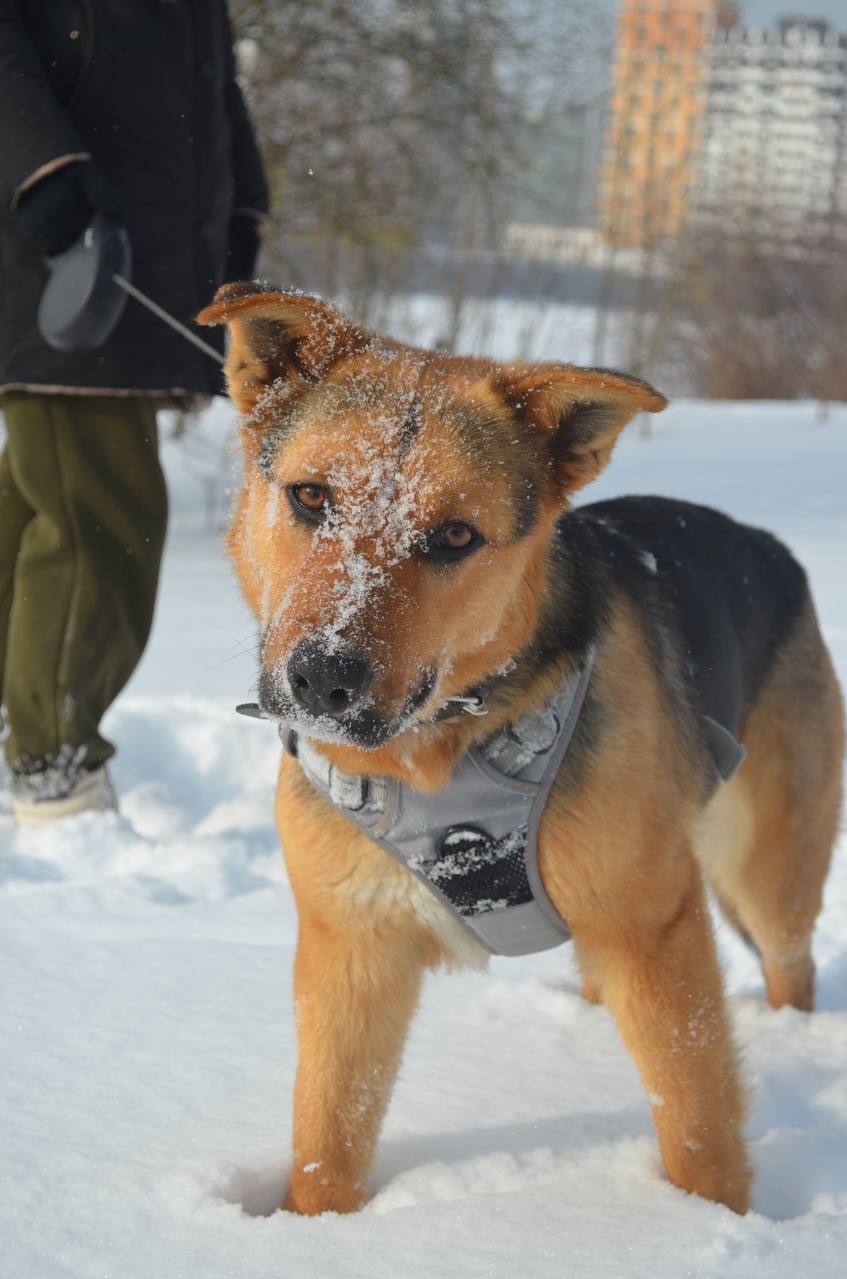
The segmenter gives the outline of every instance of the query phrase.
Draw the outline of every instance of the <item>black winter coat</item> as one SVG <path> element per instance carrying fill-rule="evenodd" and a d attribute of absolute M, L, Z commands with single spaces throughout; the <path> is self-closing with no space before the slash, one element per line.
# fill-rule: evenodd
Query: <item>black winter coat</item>
<path fill-rule="evenodd" d="M 31 175 L 60 156 L 87 152 L 120 194 L 133 250 L 135 283 L 181 320 L 191 319 L 211 298 L 223 275 L 229 223 L 233 209 L 267 210 L 267 188 L 254 136 L 235 76 L 231 32 L 225 0 L 0 0 L 0 387 L 220 393 L 220 370 L 213 362 L 130 299 L 113 334 L 97 352 L 70 355 L 51 350 L 37 333 L 36 312 L 47 273 L 38 249 L 13 207 L 17 191 Z"/>

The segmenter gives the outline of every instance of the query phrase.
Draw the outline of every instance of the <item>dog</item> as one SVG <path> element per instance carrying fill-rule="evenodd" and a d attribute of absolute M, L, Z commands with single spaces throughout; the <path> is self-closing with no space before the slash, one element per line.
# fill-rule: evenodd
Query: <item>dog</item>
<path fill-rule="evenodd" d="M 608 464 L 618 434 L 636 413 L 663 410 L 666 398 L 636 376 L 553 363 L 506 363 L 434 353 L 375 336 L 319 298 L 248 284 L 225 285 L 198 320 L 230 327 L 227 381 L 239 413 L 245 478 L 229 532 L 229 551 L 261 633 L 260 708 L 290 734 L 279 777 L 276 816 L 300 919 L 294 981 L 299 1057 L 294 1097 L 294 1164 L 284 1208 L 303 1214 L 357 1210 L 426 969 L 485 961 L 484 926 L 504 929 L 509 897 L 452 909 L 447 888 L 422 882 L 420 865 L 390 856 L 330 782 L 396 788 L 430 815 L 453 802 L 456 776 L 479 750 L 570 694 L 568 750 L 550 776 L 537 824 L 535 924 L 573 940 L 586 998 L 607 1005 L 643 1079 L 667 1176 L 675 1185 L 744 1214 L 750 1204 L 751 1172 L 742 1131 L 745 1107 L 704 885 L 708 881 L 724 914 L 759 953 L 770 1006 L 814 1007 L 811 938 L 838 824 L 844 739 L 841 697 L 801 567 L 775 538 L 702 507 L 656 498 L 626 498 L 572 509 L 572 497 Z M 530 787 L 484 778 L 511 802 Z M 462 836 L 486 840 L 486 812 Z"/>

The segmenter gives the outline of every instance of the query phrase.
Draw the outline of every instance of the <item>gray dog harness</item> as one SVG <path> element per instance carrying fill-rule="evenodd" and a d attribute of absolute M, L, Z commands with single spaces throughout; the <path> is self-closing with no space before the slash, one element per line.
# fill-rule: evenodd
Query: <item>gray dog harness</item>
<path fill-rule="evenodd" d="M 550 790 L 573 736 L 595 660 L 592 650 L 584 664 L 546 706 L 509 725 L 481 745 L 472 747 L 460 762 L 448 787 L 435 794 L 423 794 L 392 778 L 367 778 L 342 772 L 325 760 L 307 739 L 299 738 L 295 748 L 287 725 L 280 731 L 285 745 L 296 755 L 306 777 L 341 813 L 415 875 L 491 953 L 517 956 L 554 947 L 569 939 L 569 929 L 547 896 L 537 866 L 538 831 Z"/>
<path fill-rule="evenodd" d="M 289 724 L 279 726 L 283 745 L 296 758 L 309 782 L 344 816 L 420 880 L 478 942 L 493 954 L 516 956 L 549 949 L 570 939 L 569 927 L 548 898 L 537 865 L 539 827 L 552 785 L 572 740 L 594 665 L 595 653 L 592 648 L 581 667 L 546 705 L 507 726 L 463 755 L 448 787 L 434 794 L 423 794 L 392 778 L 371 778 L 345 773 L 329 763 L 306 738 L 299 737 Z M 704 716 L 704 727 L 717 775 L 728 781 L 743 760 L 746 751 L 722 725 Z M 239 706 L 243 714 L 260 715 L 258 706 Z"/>

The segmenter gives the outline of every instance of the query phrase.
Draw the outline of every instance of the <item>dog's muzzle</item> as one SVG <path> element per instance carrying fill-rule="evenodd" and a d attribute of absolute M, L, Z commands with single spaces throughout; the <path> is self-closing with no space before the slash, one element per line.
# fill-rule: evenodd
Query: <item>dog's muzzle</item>
<path fill-rule="evenodd" d="M 425 667 L 416 686 L 409 694 L 399 711 L 381 711 L 374 703 L 375 670 L 369 658 L 349 644 L 336 645 L 330 652 L 321 638 L 310 637 L 296 645 L 284 666 L 278 665 L 263 669 L 259 682 L 259 699 L 254 712 L 261 717 L 292 725 L 299 733 L 328 741 L 341 741 L 365 750 L 377 749 L 409 727 L 417 710 L 425 703 L 435 687 L 437 675 L 434 667 Z M 253 713 L 245 707 L 243 713 Z"/>

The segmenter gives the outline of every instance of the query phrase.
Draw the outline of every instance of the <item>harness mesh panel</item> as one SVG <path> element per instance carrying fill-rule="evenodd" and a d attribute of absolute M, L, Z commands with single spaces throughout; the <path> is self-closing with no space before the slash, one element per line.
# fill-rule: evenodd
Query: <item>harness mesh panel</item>
<path fill-rule="evenodd" d="M 533 893 L 526 873 L 525 857 L 526 827 L 497 840 L 481 832 L 467 830 L 448 832 L 440 847 L 438 857 L 421 868 L 426 876 L 451 903 L 462 916 L 471 917 L 533 901 Z"/>

